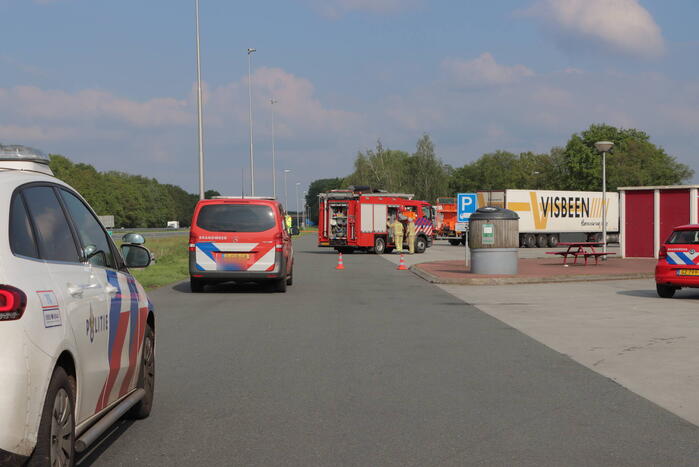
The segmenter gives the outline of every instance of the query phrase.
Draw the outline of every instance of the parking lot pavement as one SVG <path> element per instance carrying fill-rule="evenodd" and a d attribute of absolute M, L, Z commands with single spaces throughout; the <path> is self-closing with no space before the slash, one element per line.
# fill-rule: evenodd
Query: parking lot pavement
<path fill-rule="evenodd" d="M 674 299 L 657 298 L 653 280 L 622 280 L 624 281 L 488 286 L 468 286 L 440 285 L 442 289 L 563 354 L 687 420 L 699 425 L 699 320 L 699 291 L 690 289 L 680 290 Z"/>

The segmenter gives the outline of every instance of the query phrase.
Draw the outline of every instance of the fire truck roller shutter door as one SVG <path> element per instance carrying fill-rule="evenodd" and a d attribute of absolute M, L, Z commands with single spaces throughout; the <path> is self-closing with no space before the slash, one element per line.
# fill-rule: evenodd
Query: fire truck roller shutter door
<path fill-rule="evenodd" d="M 386 224 L 385 220 L 387 216 L 387 205 L 383 204 L 377 204 L 373 206 L 373 231 L 376 233 L 381 233 L 386 232 Z"/>

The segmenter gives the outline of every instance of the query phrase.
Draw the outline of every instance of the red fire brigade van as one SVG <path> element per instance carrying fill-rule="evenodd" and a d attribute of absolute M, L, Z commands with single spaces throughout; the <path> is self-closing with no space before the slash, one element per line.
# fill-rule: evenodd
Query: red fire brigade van
<path fill-rule="evenodd" d="M 409 217 L 414 219 L 417 232 L 415 246 L 415 253 L 422 253 L 433 243 L 433 208 L 429 203 L 412 199 L 414 195 L 379 192 L 370 192 L 362 186 L 346 190 L 334 190 L 319 195 L 318 246 L 323 247 L 331 247 L 342 253 L 350 253 L 356 250 L 372 251 L 377 254 L 390 253 L 396 246 L 392 236 L 388 231 L 387 222 L 392 222 L 396 219 L 406 222 Z M 407 235 L 403 238 L 407 242 Z"/>

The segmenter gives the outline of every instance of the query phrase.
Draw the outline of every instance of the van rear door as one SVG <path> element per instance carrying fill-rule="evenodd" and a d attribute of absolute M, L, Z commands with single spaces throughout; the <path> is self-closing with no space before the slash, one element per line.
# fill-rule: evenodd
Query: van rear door
<path fill-rule="evenodd" d="M 278 215 L 271 205 L 237 200 L 202 205 L 196 220 L 196 241 L 195 246 L 196 268 L 201 271 L 273 271 L 275 267 L 275 245 L 280 234 Z"/>

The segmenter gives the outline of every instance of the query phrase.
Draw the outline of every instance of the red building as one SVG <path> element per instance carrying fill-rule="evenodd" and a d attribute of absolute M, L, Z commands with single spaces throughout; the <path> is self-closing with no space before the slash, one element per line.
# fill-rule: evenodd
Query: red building
<path fill-rule="evenodd" d="M 677 186 L 622 187 L 618 189 L 620 193 L 620 229 L 621 257 L 657 257 L 659 247 L 669 234 L 674 226 L 686 224 L 697 224 L 699 215 L 697 200 L 699 185 Z"/>

